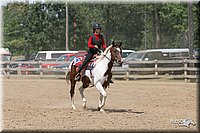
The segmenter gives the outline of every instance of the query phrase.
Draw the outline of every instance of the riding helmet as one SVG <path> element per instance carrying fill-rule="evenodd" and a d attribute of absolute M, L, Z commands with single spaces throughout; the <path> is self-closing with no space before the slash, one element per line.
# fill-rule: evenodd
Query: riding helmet
<path fill-rule="evenodd" d="M 93 30 L 98 29 L 102 29 L 102 28 L 101 24 L 97 23 L 96 22 L 93 26 Z"/>

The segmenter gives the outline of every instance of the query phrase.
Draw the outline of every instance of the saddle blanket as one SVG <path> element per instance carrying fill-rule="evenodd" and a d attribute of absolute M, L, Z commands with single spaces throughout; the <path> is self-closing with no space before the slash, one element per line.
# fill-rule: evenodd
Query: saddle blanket
<path fill-rule="evenodd" d="M 81 66 L 84 60 L 84 58 L 82 57 L 78 57 L 74 59 L 72 65 L 77 67 Z M 92 70 L 94 67 L 96 60 L 97 59 L 92 59 L 88 64 L 85 69 L 86 70 Z"/>

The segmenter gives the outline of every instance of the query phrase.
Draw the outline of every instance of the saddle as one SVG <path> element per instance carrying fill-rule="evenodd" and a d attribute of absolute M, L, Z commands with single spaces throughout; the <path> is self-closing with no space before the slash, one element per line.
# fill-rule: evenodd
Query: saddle
<path fill-rule="evenodd" d="M 92 76 L 91 70 L 94 68 L 96 60 L 98 59 L 97 55 L 94 55 L 92 59 L 90 61 L 83 69 L 80 74 L 81 76 L 80 80 L 81 78 L 82 80 L 82 78 L 85 74 L 86 69 L 87 70 L 90 70 L 90 75 Z M 79 57 L 75 59 L 74 58 L 73 66 L 76 66 L 76 72 L 77 72 L 79 68 L 82 64 L 85 58 L 86 57 Z"/>

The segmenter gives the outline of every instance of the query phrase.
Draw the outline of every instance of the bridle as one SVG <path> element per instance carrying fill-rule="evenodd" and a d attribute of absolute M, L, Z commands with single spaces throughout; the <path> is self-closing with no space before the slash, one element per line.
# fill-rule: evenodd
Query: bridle
<path fill-rule="evenodd" d="M 111 58 L 107 57 L 106 54 L 103 54 L 104 57 L 111 61 L 112 61 L 113 64 L 115 60 L 112 60 L 112 55 Z"/>

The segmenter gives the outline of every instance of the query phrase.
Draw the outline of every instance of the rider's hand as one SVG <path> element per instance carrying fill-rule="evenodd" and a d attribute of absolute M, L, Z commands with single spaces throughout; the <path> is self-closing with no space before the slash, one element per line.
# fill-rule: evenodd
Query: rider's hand
<path fill-rule="evenodd" d="M 97 44 L 96 46 L 95 44 L 95 48 L 98 48 Z"/>

